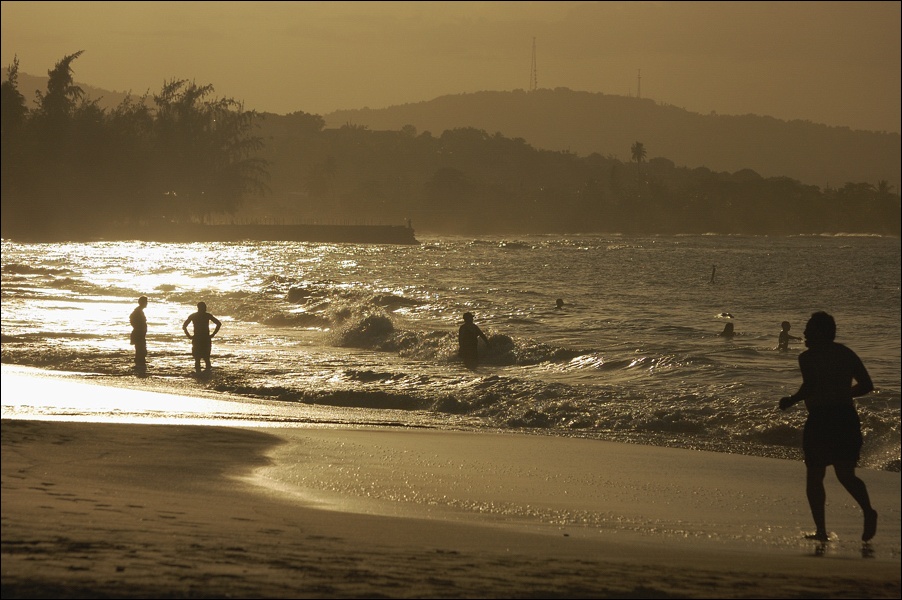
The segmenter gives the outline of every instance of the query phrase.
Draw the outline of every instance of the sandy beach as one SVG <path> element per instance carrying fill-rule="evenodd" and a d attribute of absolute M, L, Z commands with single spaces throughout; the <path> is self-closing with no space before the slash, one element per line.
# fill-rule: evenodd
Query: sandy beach
<path fill-rule="evenodd" d="M 4 370 L 4 418 L 2 422 L 2 598 L 887 598 L 900 598 L 900 473 L 861 470 L 881 519 L 873 543 L 861 544 L 861 513 L 829 472 L 827 516 L 832 540 L 823 546 L 802 538 L 812 527 L 804 495 L 804 467 L 800 462 L 535 435 L 352 426 L 291 426 L 215 423 L 91 422 L 8 411 L 12 396 L 58 394 L 60 386 L 84 393 L 84 382 L 34 377 Z M 98 395 L 129 396 L 129 390 L 91 385 Z M 197 398 L 169 397 L 186 405 Z"/>

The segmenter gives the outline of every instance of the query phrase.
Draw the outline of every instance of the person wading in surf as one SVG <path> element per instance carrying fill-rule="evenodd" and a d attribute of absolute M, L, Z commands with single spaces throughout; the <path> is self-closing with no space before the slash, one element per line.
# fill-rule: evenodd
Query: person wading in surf
<path fill-rule="evenodd" d="M 490 346 L 489 340 L 474 322 L 473 313 L 467 312 L 463 314 L 464 323 L 460 326 L 458 334 L 459 348 L 459 354 L 466 367 L 470 369 L 475 369 L 478 364 L 478 341 L 481 337 L 487 346 Z"/>
<path fill-rule="evenodd" d="M 183 323 L 183 329 L 185 333 L 192 341 L 192 355 L 195 361 L 195 370 L 199 372 L 201 360 L 204 361 L 206 370 L 211 370 L 211 358 L 212 338 L 217 334 L 221 327 L 221 322 L 214 316 L 207 312 L 207 305 L 200 301 L 197 305 L 197 312 L 191 314 Z M 212 334 L 209 329 L 209 322 L 215 323 L 215 327 Z M 193 324 L 193 333 L 189 332 L 188 324 Z"/>
<path fill-rule="evenodd" d="M 138 305 L 132 312 L 129 319 L 132 327 L 132 331 L 130 335 L 130 342 L 135 348 L 135 354 L 134 358 L 135 370 L 139 373 L 146 371 L 147 344 L 146 345 L 147 322 L 144 310 L 149 302 L 147 296 L 141 296 L 138 300 Z"/>

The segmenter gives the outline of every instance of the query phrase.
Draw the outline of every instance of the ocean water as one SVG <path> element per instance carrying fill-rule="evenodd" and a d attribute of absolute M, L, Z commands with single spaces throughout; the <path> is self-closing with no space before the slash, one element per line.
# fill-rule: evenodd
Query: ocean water
<path fill-rule="evenodd" d="M 791 333 L 800 337 L 809 314 L 822 309 L 836 316 L 839 340 L 860 354 L 878 390 L 857 400 L 866 438 L 861 467 L 900 471 L 900 239 L 850 236 L 760 237 L 710 235 L 655 237 L 597 236 L 544 236 L 465 238 L 418 236 L 419 246 L 283 243 L 176 244 L 105 242 L 70 244 L 2 244 L 2 362 L 86 375 L 116 384 L 210 395 L 242 405 L 242 418 L 271 423 L 353 423 L 495 431 L 511 430 L 799 460 L 804 408 L 779 412 L 776 401 L 800 386 L 797 357 L 804 343 L 794 340 L 788 353 L 776 350 L 781 320 L 793 323 Z M 213 342 L 213 372 L 197 376 L 181 324 L 201 299 L 224 324 Z M 139 295 L 147 295 L 149 366 L 144 377 L 133 372 L 128 317 Z M 492 344 L 480 349 L 480 367 L 468 371 L 458 359 L 456 331 L 469 310 Z M 36 412 L 74 417 L 103 410 L 127 415 L 130 407 L 76 408 L 61 404 L 3 406 L 4 418 Z M 738 334 L 730 340 L 719 335 L 729 321 Z M 168 406 L 168 417 L 197 417 Z"/>

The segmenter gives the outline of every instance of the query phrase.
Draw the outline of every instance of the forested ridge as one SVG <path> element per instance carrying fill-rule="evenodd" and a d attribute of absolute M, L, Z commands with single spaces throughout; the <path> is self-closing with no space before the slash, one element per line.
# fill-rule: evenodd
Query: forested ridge
<path fill-rule="evenodd" d="M 765 177 L 784 176 L 821 187 L 838 187 L 848 181 L 876 183 L 884 179 L 897 192 L 902 180 L 902 149 L 899 132 L 864 131 L 801 120 L 785 120 L 759 115 L 700 114 L 650 99 L 571 90 L 566 88 L 486 92 L 442 96 L 433 100 L 378 109 L 341 110 L 324 115 L 327 128 L 353 123 L 375 130 L 397 130 L 408 124 L 436 134 L 451 128 L 472 127 L 514 138 L 522 138 L 535 148 L 568 151 L 584 156 L 594 153 L 630 160 L 629 147 L 638 139 L 648 148 L 649 158 L 665 157 L 678 165 L 692 168 L 703 166 L 715 171 L 754 170 Z"/>
<path fill-rule="evenodd" d="M 667 158 L 647 158 L 648 150 L 640 140 L 623 149 L 630 161 L 593 154 L 582 158 L 569 152 L 537 150 L 524 141 L 472 128 L 449 129 L 437 135 L 406 126 L 397 131 L 372 131 L 349 123 L 336 129 L 326 129 L 320 116 L 298 113 L 286 116 L 266 115 L 262 129 L 272 180 L 272 197 L 280 203 L 275 213 L 302 219 L 340 219 L 352 214 L 367 218 L 412 219 L 417 230 L 445 233 L 573 233 L 578 232 L 800 234 L 833 232 L 899 234 L 899 196 L 885 183 L 849 182 L 837 188 L 823 189 L 784 177 L 765 178 L 747 168 L 732 173 L 678 167 Z"/>
<path fill-rule="evenodd" d="M 578 233 L 706 233 L 786 235 L 832 233 L 900 235 L 900 200 L 887 181 L 853 182 L 822 188 L 785 177 L 763 177 L 749 168 L 728 172 L 678 166 L 637 137 L 618 157 L 536 149 L 524 140 L 467 126 L 432 133 L 407 124 L 395 130 L 376 131 L 352 122 L 327 129 L 324 117 L 299 111 L 285 116 L 246 111 L 240 102 L 215 97 L 213 86 L 170 80 L 157 94 L 127 98 L 114 108 L 102 108 L 75 84 L 72 66 L 81 52 L 64 57 L 49 74 L 46 92 L 39 92 L 32 108 L 16 87 L 17 64 L 10 66 L 8 80 L 2 84 L 2 226 L 4 238 L 53 239 L 112 238 L 137 226 L 156 227 L 188 223 L 269 223 L 412 224 L 417 231 L 449 234 Z"/>

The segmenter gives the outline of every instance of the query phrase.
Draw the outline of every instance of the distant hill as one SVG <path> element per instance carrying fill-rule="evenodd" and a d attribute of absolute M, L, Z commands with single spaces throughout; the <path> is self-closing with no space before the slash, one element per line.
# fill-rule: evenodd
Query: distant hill
<path fill-rule="evenodd" d="M 469 127 L 524 140 L 537 149 L 568 151 L 583 157 L 595 153 L 629 162 L 632 143 L 642 141 L 649 160 L 662 157 L 688 168 L 705 167 L 714 171 L 732 172 L 750 169 L 767 178 L 784 176 L 821 188 L 842 186 L 847 182 L 876 184 L 884 179 L 897 193 L 902 185 L 902 147 L 899 133 L 862 131 L 798 120 L 786 121 L 759 115 L 703 115 L 647 99 L 557 88 L 531 91 L 493 92 L 488 91 L 439 97 L 432 100 L 378 109 L 339 110 L 322 116 L 330 129 L 350 124 L 374 130 L 398 131 L 407 124 L 439 136 L 445 130 Z M 129 93 L 110 91 L 77 82 L 103 108 L 115 108 Z M 47 78 L 20 73 L 18 90 L 32 103 L 37 90 L 46 91 Z M 132 96 L 140 96 L 149 90 L 134 90 Z"/>
<path fill-rule="evenodd" d="M 681 166 L 731 172 L 749 168 L 766 177 L 786 176 L 816 187 L 840 187 L 848 182 L 873 184 L 885 179 L 897 191 L 902 180 L 902 158 L 899 133 L 860 131 L 797 120 L 785 121 L 765 116 L 703 115 L 646 99 L 558 88 L 531 91 L 485 92 L 443 96 L 430 101 L 377 109 L 341 110 L 323 116 L 329 128 L 350 124 L 376 130 L 398 130 L 406 124 L 437 135 L 448 129 L 471 127 L 512 138 L 521 138 L 536 148 L 570 152 L 583 156 L 596 153 L 629 162 L 632 143 L 642 141 L 649 158 L 664 157 Z"/>

